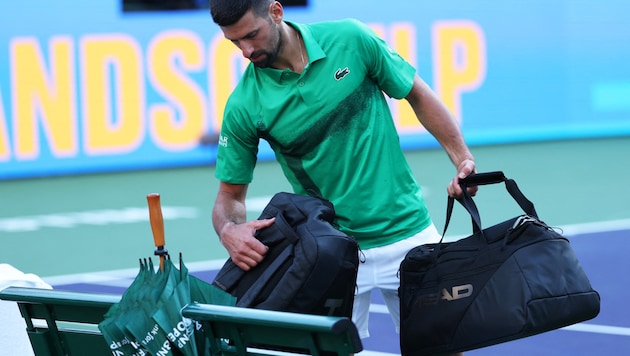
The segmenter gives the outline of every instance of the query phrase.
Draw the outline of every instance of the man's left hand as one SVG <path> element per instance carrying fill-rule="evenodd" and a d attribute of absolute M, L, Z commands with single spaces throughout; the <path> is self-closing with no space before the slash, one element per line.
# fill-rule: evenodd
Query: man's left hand
<path fill-rule="evenodd" d="M 450 183 L 447 188 L 448 195 L 451 197 L 458 198 L 462 196 L 463 192 L 459 184 L 459 180 L 464 178 L 471 174 L 476 172 L 476 167 L 474 161 L 470 159 L 465 159 L 458 165 L 457 170 L 457 174 Z M 467 192 L 472 196 L 476 195 L 478 188 L 477 186 L 472 186 L 467 188 Z"/>

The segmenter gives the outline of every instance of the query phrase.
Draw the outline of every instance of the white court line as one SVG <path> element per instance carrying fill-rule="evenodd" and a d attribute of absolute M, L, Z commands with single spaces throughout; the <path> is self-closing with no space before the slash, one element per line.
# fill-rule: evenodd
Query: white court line
<path fill-rule="evenodd" d="M 264 349 L 248 348 L 248 351 L 253 351 L 258 353 L 262 355 L 287 356 L 295 355 L 294 353 L 290 353 L 278 351 L 268 350 Z M 399 354 L 381 352 L 365 350 L 358 353 L 358 355 L 365 356 L 399 356 Z"/>
<path fill-rule="evenodd" d="M 63 285 L 81 283 L 98 284 L 112 286 L 128 286 L 137 275 L 139 271 L 139 267 L 137 268 L 123 269 L 107 271 L 87 273 L 83 273 L 46 277 L 41 278 L 50 285 Z M 222 267 L 226 260 L 213 260 L 197 262 L 184 262 L 190 273 L 191 272 L 219 270 Z"/>
<path fill-rule="evenodd" d="M 601 233 L 617 231 L 630 230 L 630 219 L 622 219 L 618 220 L 575 224 L 560 226 L 549 226 L 556 230 L 562 235 L 566 237 L 572 237 L 595 233 Z M 445 241 L 455 241 L 470 235 L 461 235 L 457 236 L 445 237 Z"/>
<path fill-rule="evenodd" d="M 572 325 L 562 328 L 564 330 L 583 332 L 604 334 L 611 335 L 630 336 L 630 328 L 602 325 L 592 324 L 580 323 L 578 324 Z"/>
<path fill-rule="evenodd" d="M 103 226 L 114 224 L 128 224 L 148 221 L 149 219 L 146 208 L 136 207 L 124 207 L 117 209 L 105 209 L 84 211 L 13 217 L 7 218 L 0 218 L 0 232 L 7 233 L 34 232 L 46 228 L 64 228 L 68 229 L 75 228 L 82 225 Z M 197 208 L 187 207 L 163 206 L 162 209 L 164 219 L 193 219 L 198 218 L 199 212 Z"/>
<path fill-rule="evenodd" d="M 561 328 L 563 330 L 581 332 L 595 333 L 613 335 L 630 336 L 630 327 L 622 327 L 603 325 L 583 323 L 576 324 Z M 373 313 L 388 314 L 388 311 L 386 305 L 378 304 L 370 304 L 369 311 Z"/>
<path fill-rule="evenodd" d="M 260 197 L 246 198 L 246 207 L 247 211 L 254 212 L 262 212 L 272 198 L 272 196 L 264 196 Z"/>
<path fill-rule="evenodd" d="M 27 215 L 11 217 L 0 217 L 0 233 L 10 233 L 31 232 L 41 230 L 47 228 L 75 228 L 82 225 L 87 225 L 102 226 L 114 224 L 126 224 L 144 222 L 149 220 L 146 207 L 124 207 L 116 209 L 105 209 L 71 212 L 34 215 Z M 194 219 L 199 217 L 200 213 L 198 208 L 185 206 L 162 206 L 162 211 L 164 219 L 174 220 L 177 219 Z M 264 196 L 247 199 L 246 203 L 247 211 L 252 212 L 262 212 L 273 196 Z"/>
<path fill-rule="evenodd" d="M 618 220 L 598 222 L 586 223 L 569 225 L 559 228 L 562 230 L 562 234 L 568 236 L 584 235 L 585 234 L 605 232 L 626 230 L 630 230 L 630 219 L 621 219 L 623 220 Z"/>

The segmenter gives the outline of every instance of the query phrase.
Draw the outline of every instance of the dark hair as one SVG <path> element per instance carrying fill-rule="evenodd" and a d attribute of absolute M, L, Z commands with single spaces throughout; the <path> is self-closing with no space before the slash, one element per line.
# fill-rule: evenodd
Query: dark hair
<path fill-rule="evenodd" d="M 229 26 L 237 22 L 251 9 L 256 16 L 261 17 L 267 13 L 269 6 L 274 0 L 210 0 L 210 11 L 214 22 L 220 26 Z"/>

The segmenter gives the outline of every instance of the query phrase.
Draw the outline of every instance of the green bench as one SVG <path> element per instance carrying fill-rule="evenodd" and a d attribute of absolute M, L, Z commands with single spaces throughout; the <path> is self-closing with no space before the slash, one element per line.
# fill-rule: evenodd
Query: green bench
<path fill-rule="evenodd" d="M 268 350 L 291 350 L 291 353 L 318 355 L 325 354 L 348 355 L 361 351 L 362 347 L 355 325 L 347 318 L 301 314 L 204 304 L 191 304 L 183 309 L 182 313 L 185 317 L 196 320 L 203 324 L 213 355 L 261 355 L 278 354 Z M 73 292 L 56 290 L 10 287 L 0 291 L 0 299 L 17 302 L 20 312 L 26 322 L 26 330 L 36 355 L 68 355 L 85 356 L 113 355 L 97 326 L 109 308 L 120 300 L 120 295 Z"/>

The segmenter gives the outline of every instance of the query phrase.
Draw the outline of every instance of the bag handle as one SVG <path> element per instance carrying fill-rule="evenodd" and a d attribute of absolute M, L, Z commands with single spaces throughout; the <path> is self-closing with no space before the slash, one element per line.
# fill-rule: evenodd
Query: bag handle
<path fill-rule="evenodd" d="M 485 185 L 499 183 L 503 182 L 507 179 L 502 171 L 490 171 L 492 172 L 477 173 L 471 174 L 464 178 L 459 180 L 460 185 L 468 186 L 472 186 Z"/>
<path fill-rule="evenodd" d="M 279 242 L 286 239 L 292 244 L 296 244 L 300 239 L 296 232 L 291 225 L 287 220 L 282 211 L 277 211 L 275 215 L 275 220 L 273 224 L 260 230 L 256 230 L 255 237 L 260 240 L 260 234 L 264 231 L 268 237 L 269 236 L 273 237 L 273 239 L 266 239 L 260 241 L 269 246 L 274 245 Z"/>
<path fill-rule="evenodd" d="M 480 232 L 483 235 L 480 215 L 477 207 L 467 190 L 470 186 L 494 184 L 504 182 L 507 190 L 510 195 L 517 203 L 522 210 L 528 215 L 538 218 L 534 205 L 530 200 L 526 198 L 514 180 L 506 178 L 502 171 L 495 171 L 491 172 L 479 173 L 472 174 L 464 178 L 459 180 L 459 184 L 463 192 L 462 197 L 457 200 L 468 212 L 471 216 L 474 233 Z M 449 196 L 447 203 L 447 213 L 442 238 L 443 239 L 447 230 L 451 217 L 455 199 Z"/>

